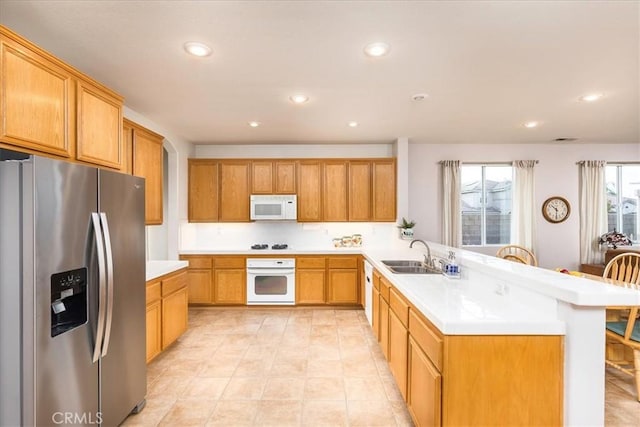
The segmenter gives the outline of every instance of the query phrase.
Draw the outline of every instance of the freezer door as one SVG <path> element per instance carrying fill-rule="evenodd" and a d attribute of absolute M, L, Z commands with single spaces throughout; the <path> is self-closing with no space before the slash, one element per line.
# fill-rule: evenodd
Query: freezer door
<path fill-rule="evenodd" d="M 91 360 L 95 343 L 96 319 L 95 314 L 97 273 L 93 257 L 95 242 L 91 224 L 91 214 L 97 210 L 97 171 L 93 168 L 34 156 L 32 163 L 23 164 L 23 226 L 22 233 L 23 255 L 23 325 L 24 383 L 26 391 L 31 388 L 29 370 L 34 369 L 33 392 L 36 400 L 24 397 L 25 412 L 24 425 L 58 425 L 62 422 L 84 425 L 95 424 L 100 418 L 98 397 L 99 365 Z M 29 420 L 34 412 L 36 420 Z"/>
<path fill-rule="evenodd" d="M 104 426 L 119 425 L 135 407 L 144 400 L 146 393 L 146 361 L 145 270 L 144 179 L 114 172 L 100 170 L 99 175 L 99 208 L 102 215 L 105 239 L 110 241 L 112 260 L 112 279 L 107 298 L 110 302 L 108 310 L 104 344 L 101 362 L 101 408 Z"/>

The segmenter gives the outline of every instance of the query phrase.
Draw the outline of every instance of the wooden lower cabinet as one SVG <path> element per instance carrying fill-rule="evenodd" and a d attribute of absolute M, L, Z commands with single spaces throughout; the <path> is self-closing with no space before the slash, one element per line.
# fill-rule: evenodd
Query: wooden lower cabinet
<path fill-rule="evenodd" d="M 246 269 L 214 269 L 214 303 L 218 304 L 233 305 L 246 305 Z"/>
<path fill-rule="evenodd" d="M 212 284 L 212 273 L 211 269 L 194 269 L 188 271 L 188 286 L 189 290 L 188 297 L 189 303 L 210 303 L 213 301 Z"/>
<path fill-rule="evenodd" d="M 408 409 L 414 421 L 417 426 L 441 426 L 441 414 L 442 376 L 439 371 L 435 368 L 429 359 L 412 338 L 408 337 L 408 360 L 407 383 L 407 391 L 406 400 Z"/>
<path fill-rule="evenodd" d="M 389 336 L 388 359 L 391 371 L 395 378 L 399 389 L 404 399 L 407 397 L 407 365 L 408 343 L 408 331 L 394 311 L 390 309 L 389 314 L 389 321 L 388 332 Z"/>
<path fill-rule="evenodd" d="M 389 360 L 389 305 L 387 301 L 381 296 L 379 300 L 379 342 L 383 353 L 386 359 Z"/>
<path fill-rule="evenodd" d="M 326 302 L 325 295 L 325 278 L 326 274 L 324 269 L 310 269 L 306 270 L 296 269 L 296 304 L 323 304 Z"/>
<path fill-rule="evenodd" d="M 376 287 L 372 287 L 372 327 L 374 335 L 380 343 L 380 292 Z"/>
<path fill-rule="evenodd" d="M 182 269 L 147 282 L 146 289 L 146 361 L 150 361 L 182 335 L 188 327 L 188 304 L 187 269 Z"/>
<path fill-rule="evenodd" d="M 358 291 L 358 269 L 336 270 L 331 269 L 328 273 L 328 282 L 327 303 L 332 304 L 356 304 L 359 302 Z"/>

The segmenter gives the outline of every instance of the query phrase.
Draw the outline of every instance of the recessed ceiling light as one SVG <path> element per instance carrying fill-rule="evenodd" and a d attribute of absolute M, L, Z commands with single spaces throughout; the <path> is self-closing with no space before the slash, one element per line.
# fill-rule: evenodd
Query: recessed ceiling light
<path fill-rule="evenodd" d="M 539 122 L 535 121 L 530 121 L 525 123 L 524 122 L 524 127 L 529 128 L 534 128 L 538 126 L 539 126 Z"/>
<path fill-rule="evenodd" d="M 189 54 L 200 57 L 204 57 L 210 55 L 212 52 L 211 48 L 204 44 L 199 42 L 188 42 L 184 44 L 184 48 Z"/>
<path fill-rule="evenodd" d="M 580 97 L 580 100 L 586 102 L 593 102 L 599 100 L 603 95 L 600 93 L 591 93 L 593 94 L 588 94 Z"/>
<path fill-rule="evenodd" d="M 255 121 L 252 121 L 248 122 L 248 125 L 253 128 L 259 127 L 262 124 L 259 122 Z"/>
<path fill-rule="evenodd" d="M 301 94 L 295 94 L 297 95 L 293 95 L 289 98 L 293 103 L 298 104 L 302 104 L 308 101 L 309 99 L 309 97 L 305 95 Z"/>
<path fill-rule="evenodd" d="M 371 57 L 378 57 L 386 55 L 389 52 L 390 48 L 388 44 L 383 42 L 373 42 L 375 43 L 370 43 L 365 46 L 364 49 L 365 54 Z"/>
<path fill-rule="evenodd" d="M 427 98 L 428 98 L 429 95 L 426 93 L 420 93 L 412 95 L 412 99 L 415 101 L 421 101 Z"/>
<path fill-rule="evenodd" d="M 358 126 L 358 122 L 354 121 L 350 121 L 349 123 L 348 121 L 348 126 L 354 128 Z"/>

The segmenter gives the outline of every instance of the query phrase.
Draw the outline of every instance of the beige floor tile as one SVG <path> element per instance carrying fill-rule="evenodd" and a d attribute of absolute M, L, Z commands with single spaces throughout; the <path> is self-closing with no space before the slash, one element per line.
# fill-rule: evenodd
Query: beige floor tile
<path fill-rule="evenodd" d="M 179 400 L 175 403 L 162 420 L 159 425 L 162 426 L 201 426 L 205 424 L 213 411 L 215 406 L 215 402 L 204 400 L 196 400 L 190 399 L 188 400 Z"/>
<path fill-rule="evenodd" d="M 352 358 L 343 358 L 342 360 L 344 372 L 351 376 L 378 376 L 378 369 L 376 365 L 373 361 L 370 356 L 362 357 L 359 355 Z"/>
<path fill-rule="evenodd" d="M 386 378 L 381 378 L 382 384 L 388 399 L 388 400 L 392 402 L 397 401 L 404 401 L 404 400 L 397 385 L 392 377 L 388 377 Z"/>
<path fill-rule="evenodd" d="M 182 394 L 191 381 L 191 378 L 185 377 L 178 377 L 162 376 L 149 386 L 147 390 L 147 399 L 160 398 L 164 399 L 177 398 Z"/>
<path fill-rule="evenodd" d="M 414 425 L 413 421 L 405 403 L 402 401 L 394 401 L 390 402 L 394 415 L 398 427 L 413 427 Z"/>
<path fill-rule="evenodd" d="M 173 406 L 176 401 L 176 398 L 170 398 L 168 399 L 160 397 L 155 398 L 147 396 L 147 402 L 142 411 L 138 414 L 133 414 L 128 417 L 122 425 L 131 427 L 136 426 L 142 427 L 153 426 L 157 426 L 160 422 Z"/>
<path fill-rule="evenodd" d="M 205 400 L 216 400 L 221 397 L 229 381 L 229 378 L 203 378 L 195 377 L 189 384 L 179 398 L 188 399 L 198 398 Z"/>
<path fill-rule="evenodd" d="M 309 345 L 309 349 L 308 358 L 318 360 L 341 360 L 340 350 L 338 345 L 330 345 L 315 344 L 313 345 Z"/>
<path fill-rule="evenodd" d="M 358 324 L 354 325 L 349 324 L 351 325 L 339 325 L 337 329 L 340 336 L 346 336 L 350 335 L 359 336 L 363 338 L 364 339 L 366 339 L 366 337 L 363 333 L 363 331 L 362 326 Z"/>
<path fill-rule="evenodd" d="M 345 376 L 343 379 L 344 381 L 347 400 L 367 400 L 371 401 L 382 400 L 387 400 L 387 396 L 381 381 L 377 376 L 365 377 L 351 377 Z"/>
<path fill-rule="evenodd" d="M 274 361 L 271 369 L 268 376 L 285 377 L 306 377 L 307 359 L 284 359 L 275 357 L 277 358 Z"/>
<path fill-rule="evenodd" d="M 248 426 L 253 426 L 259 403 L 259 400 L 249 401 L 230 401 L 220 400 L 216 405 L 206 425 L 209 426 L 239 427 Z"/>
<path fill-rule="evenodd" d="M 324 400 L 320 401 L 310 400 L 305 400 L 303 403 L 302 418 L 302 426 L 314 427 L 347 426 L 347 418 L 346 401 L 328 401 Z"/>
<path fill-rule="evenodd" d="M 343 377 L 342 361 L 338 360 L 309 359 L 308 358 L 307 365 L 307 377 Z"/>
<path fill-rule="evenodd" d="M 308 346 L 301 345 L 300 346 L 298 342 L 294 343 L 284 343 L 279 349 L 276 355 L 276 359 L 306 359 L 308 355 L 309 350 Z"/>
<path fill-rule="evenodd" d="M 219 358 L 214 361 L 207 361 L 203 366 L 198 373 L 198 377 L 228 377 L 232 376 L 234 372 L 240 361 L 240 358 L 227 357 L 229 358 Z"/>
<path fill-rule="evenodd" d="M 276 427 L 295 426 L 299 426 L 302 412 L 302 401 L 295 401 L 261 400 L 258 406 L 258 410 L 255 421 L 255 425 L 260 426 L 272 426 Z"/>
<path fill-rule="evenodd" d="M 308 378 L 305 385 L 304 396 L 305 400 L 345 400 L 345 392 L 343 379 L 338 377 L 332 377 L 330 378 Z"/>
<path fill-rule="evenodd" d="M 302 400 L 304 391 L 305 382 L 305 378 L 281 378 L 271 378 L 267 379 L 262 398 L 264 400 Z"/>
<path fill-rule="evenodd" d="M 259 377 L 266 376 L 270 371 L 273 361 L 271 357 L 267 358 L 261 359 L 242 359 L 239 363 L 236 369 L 233 374 L 234 377 Z"/>
<path fill-rule="evenodd" d="M 232 377 L 226 387 L 221 398 L 223 400 L 258 400 L 261 398 L 266 380 L 265 378 L 260 378 L 256 377 L 252 378 L 238 377 Z"/>
<path fill-rule="evenodd" d="M 386 401 L 377 401 L 373 403 L 369 401 L 347 401 L 347 407 L 349 426 L 382 426 L 387 427 L 396 425 L 395 417 L 390 404 Z"/>
<path fill-rule="evenodd" d="M 336 325 L 330 325 L 316 324 L 311 326 L 311 331 L 310 333 L 312 337 L 327 336 L 337 337 L 338 329 Z"/>

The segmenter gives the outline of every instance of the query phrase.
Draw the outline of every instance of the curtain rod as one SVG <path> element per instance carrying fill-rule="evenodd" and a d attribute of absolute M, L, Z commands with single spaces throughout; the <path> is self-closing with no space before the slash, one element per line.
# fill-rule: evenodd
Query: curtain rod
<path fill-rule="evenodd" d="M 609 165 L 640 165 L 640 161 L 604 161 Z M 578 165 L 583 163 L 587 161 L 585 160 L 581 160 L 583 161 L 578 161 L 574 164 Z"/>
<path fill-rule="evenodd" d="M 469 162 L 459 161 L 463 164 L 468 165 L 511 165 L 513 161 L 495 162 L 496 161 L 490 162 Z M 537 164 L 540 162 L 537 160 L 535 160 L 535 163 Z M 443 161 L 439 161 L 438 163 L 443 163 Z"/>

